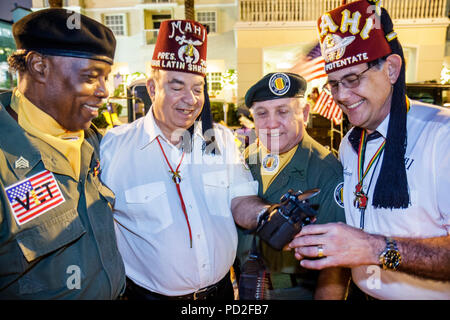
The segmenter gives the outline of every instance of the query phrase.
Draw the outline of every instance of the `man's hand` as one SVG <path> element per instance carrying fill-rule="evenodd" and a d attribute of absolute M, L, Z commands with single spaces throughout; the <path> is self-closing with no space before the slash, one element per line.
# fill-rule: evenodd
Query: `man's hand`
<path fill-rule="evenodd" d="M 293 239 L 289 245 L 290 248 L 295 248 L 295 257 L 299 260 L 302 267 L 319 270 L 330 267 L 353 267 L 361 265 L 365 265 L 378 264 L 378 256 L 385 246 L 384 238 L 381 236 L 369 234 L 361 230 L 339 222 L 335 223 L 311 225 L 306 225 L 298 235 Z M 312 260 L 307 258 L 318 258 L 322 247 L 323 258 Z"/>

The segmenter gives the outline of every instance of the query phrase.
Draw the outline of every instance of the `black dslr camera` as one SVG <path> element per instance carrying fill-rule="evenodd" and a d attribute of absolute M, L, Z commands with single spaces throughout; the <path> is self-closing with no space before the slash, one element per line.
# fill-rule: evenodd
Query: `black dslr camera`
<path fill-rule="evenodd" d="M 303 192 L 295 192 L 291 189 L 281 197 L 279 204 L 272 205 L 262 216 L 259 220 L 256 232 L 258 236 L 276 250 L 280 250 L 293 239 L 296 234 L 301 231 L 302 227 L 314 222 L 317 212 L 309 204 L 308 199 L 318 194 L 321 190 L 316 188 Z"/>

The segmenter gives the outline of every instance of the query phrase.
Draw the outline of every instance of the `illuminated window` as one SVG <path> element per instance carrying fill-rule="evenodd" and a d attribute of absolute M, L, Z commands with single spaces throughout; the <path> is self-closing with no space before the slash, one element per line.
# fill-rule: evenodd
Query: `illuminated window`
<path fill-rule="evenodd" d="M 122 36 L 126 35 L 126 18 L 125 14 L 113 14 L 109 15 L 105 15 L 104 18 L 104 24 L 111 29 L 116 36 Z"/>
<path fill-rule="evenodd" d="M 216 12 L 214 11 L 208 12 L 204 11 L 206 12 L 197 12 L 197 21 L 205 25 L 209 26 L 209 31 L 210 33 L 214 33 L 217 32 L 217 26 Z"/>
<path fill-rule="evenodd" d="M 207 73 L 207 79 L 208 87 L 208 91 L 218 91 L 222 90 L 222 73 L 218 72 L 213 72 L 211 73 Z"/>

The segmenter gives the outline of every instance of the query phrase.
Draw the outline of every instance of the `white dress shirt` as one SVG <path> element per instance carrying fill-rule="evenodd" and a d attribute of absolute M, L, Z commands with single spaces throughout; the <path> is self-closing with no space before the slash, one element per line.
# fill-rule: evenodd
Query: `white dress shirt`
<path fill-rule="evenodd" d="M 372 206 L 373 191 L 381 168 L 382 157 L 376 167 L 370 170 L 364 180 L 363 189 L 366 192 L 372 175 L 374 175 L 368 195 L 368 203 L 365 213 L 364 230 L 369 233 L 412 238 L 424 238 L 444 236 L 448 235 L 450 230 L 450 198 L 449 194 L 450 186 L 450 110 L 436 107 L 411 100 L 411 108 L 407 115 L 407 147 L 405 158 L 407 177 L 411 205 L 405 209 L 379 209 Z M 377 266 L 361 266 L 352 269 L 353 280 L 363 291 L 372 296 L 379 299 L 450 299 L 450 282 L 436 281 L 418 277 L 397 271 L 383 270 Z M 340 147 L 340 157 L 344 170 L 344 201 L 347 224 L 356 227 L 360 226 L 361 213 L 353 204 L 355 187 L 358 181 L 357 165 L 358 161 L 358 156 L 348 140 L 349 132 L 343 140 Z M 386 137 L 389 120 L 389 115 L 376 130 L 383 136 L 367 142 L 364 169 L 378 148 Z"/>
<path fill-rule="evenodd" d="M 175 184 L 156 138 L 158 137 L 174 171 L 181 160 L 182 151 L 173 145 L 165 138 L 155 122 L 151 108 L 147 115 L 129 124 L 110 129 L 101 142 L 101 180 L 117 194 L 114 209 L 115 227 L 119 250 L 123 257 L 127 276 L 138 285 L 156 293 L 171 296 L 188 294 L 218 282 L 226 275 L 234 261 L 237 247 L 237 234 L 230 208 L 232 198 L 239 196 L 256 195 L 258 185 L 243 164 L 232 133 L 229 129 L 219 125 L 214 126 L 215 133 L 220 153 L 215 155 L 204 154 L 202 150 L 203 142 L 201 124 L 196 125 L 193 136 L 193 152 L 185 154 L 180 167 L 181 182 L 180 187 L 186 207 L 193 238 L 191 249 L 186 219 L 182 210 Z"/>

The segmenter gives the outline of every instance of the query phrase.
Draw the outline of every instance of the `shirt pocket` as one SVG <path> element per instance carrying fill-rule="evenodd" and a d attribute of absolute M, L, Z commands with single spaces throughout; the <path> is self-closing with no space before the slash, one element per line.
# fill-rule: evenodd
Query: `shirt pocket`
<path fill-rule="evenodd" d="M 26 261 L 22 261 L 22 267 L 29 270 L 20 277 L 19 282 L 19 291 L 20 295 L 33 294 L 43 291 L 62 291 L 66 290 L 67 267 L 74 261 L 79 261 L 80 257 L 76 256 L 78 249 L 70 250 L 73 246 L 78 246 L 76 242 L 82 240 L 80 239 L 86 232 L 76 209 L 69 209 L 37 225 L 22 231 L 16 237 L 18 246 Z M 66 253 L 69 251 L 75 255 Z"/>
<path fill-rule="evenodd" d="M 29 263 L 68 244 L 81 237 L 86 231 L 79 217 L 76 209 L 71 209 L 50 219 L 41 224 L 21 232 L 17 236 L 17 242 L 25 258 Z"/>
<path fill-rule="evenodd" d="M 146 233 L 158 233 L 170 226 L 173 222 L 166 188 L 164 182 L 155 182 L 137 186 L 125 190 L 125 197 L 128 209 L 130 209 L 131 219 L 135 221 L 137 228 Z"/>
<path fill-rule="evenodd" d="M 205 195 L 208 210 L 211 215 L 217 216 L 230 217 L 229 185 L 227 171 L 223 170 L 221 171 L 216 171 L 205 173 L 202 176 Z"/>

